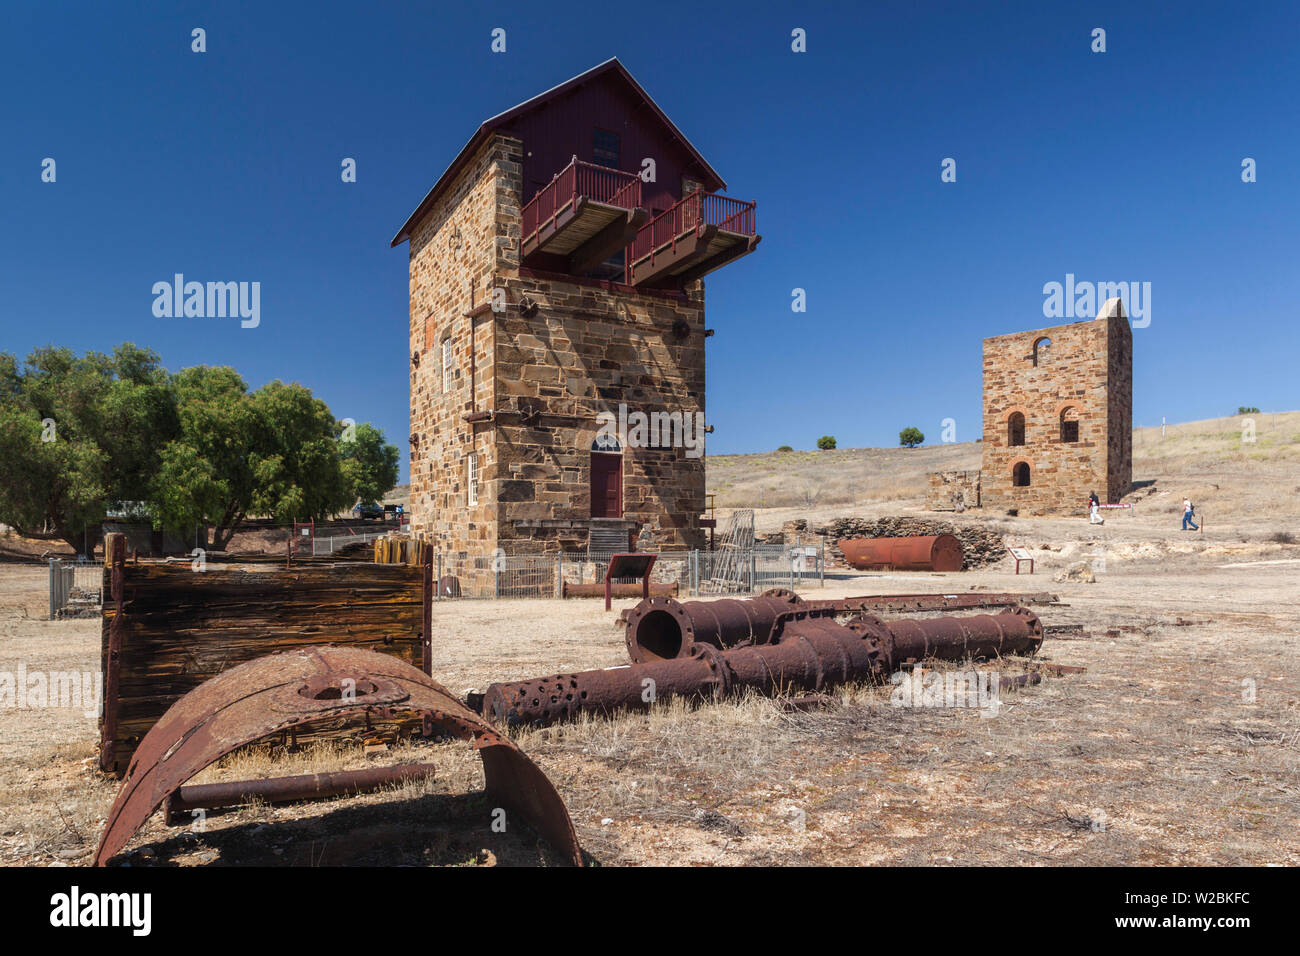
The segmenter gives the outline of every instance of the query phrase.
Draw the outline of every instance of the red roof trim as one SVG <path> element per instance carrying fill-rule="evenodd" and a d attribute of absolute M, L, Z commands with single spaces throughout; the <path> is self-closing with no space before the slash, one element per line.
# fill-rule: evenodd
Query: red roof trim
<path fill-rule="evenodd" d="M 693 158 L 713 181 L 704 183 L 705 188 L 713 191 L 725 189 L 726 185 L 719 175 L 619 61 L 614 57 L 504 112 L 490 118 L 483 123 L 406 221 L 391 242 L 389 247 L 394 247 L 407 240 L 415 224 L 428 210 L 492 132 L 524 113 L 537 108 L 574 88 L 612 70 L 632 88 L 664 125 L 672 137 L 678 140 Z"/>

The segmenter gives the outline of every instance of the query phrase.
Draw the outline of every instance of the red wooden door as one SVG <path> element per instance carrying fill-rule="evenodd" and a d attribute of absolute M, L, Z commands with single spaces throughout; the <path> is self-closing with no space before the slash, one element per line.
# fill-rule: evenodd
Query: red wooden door
<path fill-rule="evenodd" d="M 622 518 L 621 468 L 623 456 L 614 454 L 591 453 L 591 517 L 596 518 Z"/>

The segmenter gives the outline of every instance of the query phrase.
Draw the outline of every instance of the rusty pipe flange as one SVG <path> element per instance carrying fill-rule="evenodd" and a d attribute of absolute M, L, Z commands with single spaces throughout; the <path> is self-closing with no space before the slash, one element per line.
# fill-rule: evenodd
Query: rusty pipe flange
<path fill-rule="evenodd" d="M 750 599 L 727 598 L 709 601 L 679 602 L 671 598 L 653 597 L 642 601 L 627 614 L 625 640 L 630 660 L 636 664 L 687 657 L 694 645 L 705 644 L 721 649 L 728 649 L 745 643 L 762 644 L 769 640 L 775 623 L 781 615 L 807 607 L 806 602 L 786 589 L 775 589 L 761 596 Z"/>
<path fill-rule="evenodd" d="M 766 599 L 776 599 L 784 601 L 792 605 L 802 605 L 808 603 L 794 591 L 788 588 L 780 587 L 776 587 L 764 591 L 758 597 Z"/>
<path fill-rule="evenodd" d="M 665 597 L 651 597 L 640 602 L 626 614 L 625 642 L 630 660 L 636 664 L 687 656 L 694 641 L 694 621 L 681 602 Z"/>
<path fill-rule="evenodd" d="M 394 657 L 355 649 L 319 646 L 265 656 L 231 668 L 181 697 L 155 724 L 136 749 L 110 813 L 93 862 L 102 866 L 124 847 L 155 810 L 191 778 L 224 755 L 267 736 L 326 716 L 419 714 L 444 733 L 470 742 L 483 761 L 487 795 L 493 803 L 516 813 L 571 863 L 582 866 L 581 850 L 568 812 L 551 782 L 513 742 L 499 734 L 420 670 Z"/>

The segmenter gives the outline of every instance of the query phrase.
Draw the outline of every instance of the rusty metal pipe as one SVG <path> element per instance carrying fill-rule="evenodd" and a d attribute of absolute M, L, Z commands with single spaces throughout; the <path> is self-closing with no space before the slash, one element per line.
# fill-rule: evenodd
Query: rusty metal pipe
<path fill-rule="evenodd" d="M 783 614 L 795 609 L 816 609 L 836 612 L 900 613 L 1016 606 L 1021 603 L 1050 603 L 1056 596 L 1046 593 L 1021 594 L 1004 592 L 994 593 L 874 595 L 807 602 L 785 589 L 776 589 L 756 598 L 681 602 L 668 598 L 649 598 L 626 613 L 625 641 L 631 662 L 637 663 L 691 656 L 694 645 L 705 644 L 724 650 L 743 643 L 769 643 L 775 621 Z"/>
<path fill-rule="evenodd" d="M 373 791 L 384 786 L 435 775 L 436 769 L 433 764 L 415 764 L 367 769 L 181 786 L 166 800 L 166 815 L 170 823 L 179 815 L 198 809 L 215 809 L 243 805 L 256 801 L 275 803 L 307 801 L 354 793 Z"/>
<path fill-rule="evenodd" d="M 643 601 L 628 613 L 626 639 L 630 660 L 639 663 L 688 656 L 693 645 L 707 645 L 722 649 L 747 641 L 758 643 L 766 641 L 777 618 L 805 602 L 788 591 L 787 596 L 680 602 L 670 598 L 652 597 Z"/>
<path fill-rule="evenodd" d="M 696 644 L 690 656 L 489 686 L 484 694 L 483 714 L 496 723 L 543 725 L 575 718 L 582 713 L 609 713 L 622 709 L 648 709 L 653 703 L 676 697 L 717 699 L 750 689 L 766 695 L 822 690 L 845 682 L 882 680 L 900 664 L 925 657 L 954 660 L 1012 653 L 1033 653 L 1041 646 L 1043 631 L 1038 615 L 1022 607 L 997 615 L 886 622 L 861 613 L 843 625 L 835 623 L 829 610 L 794 608 L 777 619 L 769 642 L 720 651 L 708 644 Z"/>

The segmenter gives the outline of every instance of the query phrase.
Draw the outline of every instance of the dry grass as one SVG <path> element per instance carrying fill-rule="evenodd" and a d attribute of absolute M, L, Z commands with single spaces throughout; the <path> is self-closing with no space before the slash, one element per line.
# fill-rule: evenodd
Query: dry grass
<path fill-rule="evenodd" d="M 1297 479 L 1285 442 L 1270 444 L 1262 461 L 1222 436 L 1211 450 L 1149 454 L 1139 441 L 1138 476 L 1158 481 L 1132 517 L 1113 513 L 1101 527 L 1080 518 L 1020 518 L 968 513 L 956 519 L 993 525 L 1037 558 L 1037 575 L 1015 577 L 1009 561 L 964 574 L 856 574 L 830 578 L 808 598 L 891 592 L 1054 589 L 1066 605 L 1043 612 L 1049 624 L 1084 624 L 1084 634 L 1049 637 L 1039 658 L 1088 670 L 1008 693 L 993 719 L 967 708 L 897 708 L 884 687 L 841 688 L 828 709 L 792 714 L 757 696 L 696 709 L 671 701 L 649 713 L 518 733 L 518 740 L 566 799 L 585 850 L 600 864 L 1153 864 L 1157 865 L 1300 864 L 1300 606 Z M 554 856 L 522 828 L 493 833 L 478 760 L 464 743 L 404 745 L 376 759 L 438 763 L 437 776 L 380 793 L 287 807 L 258 806 L 208 817 L 204 831 L 167 827 L 157 814 L 132 844 L 136 863 L 548 865 Z M 88 863 L 117 785 L 94 770 L 96 721 L 74 711 L 0 709 L 0 862 L 35 865 Z M 455 695 L 502 680 L 624 663 L 623 635 L 599 601 L 457 601 L 435 606 L 434 674 Z M 98 621 L 45 622 L 45 568 L 0 565 L 0 669 L 98 669 Z M 244 753 L 204 772 L 204 780 L 366 766 L 359 747 L 324 747 L 291 754 Z M 1050 584 L 1052 574 L 1076 561 L 1106 559 L 1096 584 Z M 1190 485 L 1207 519 L 1204 533 L 1180 533 L 1177 506 Z M 828 513 L 890 514 L 885 500 L 856 507 L 828 506 Z M 794 507 L 760 512 L 760 525 L 810 513 Z M 1172 442 L 1207 442 L 1208 428 L 1173 436 Z M 1009 661 L 979 667 L 1014 674 L 1027 665 Z M 876 470 L 896 477 L 898 464 Z"/>

